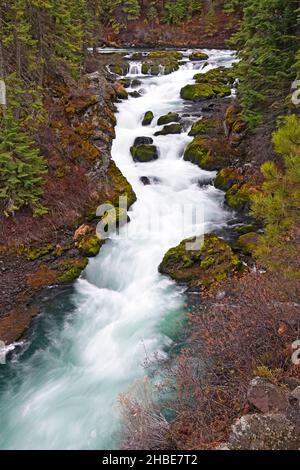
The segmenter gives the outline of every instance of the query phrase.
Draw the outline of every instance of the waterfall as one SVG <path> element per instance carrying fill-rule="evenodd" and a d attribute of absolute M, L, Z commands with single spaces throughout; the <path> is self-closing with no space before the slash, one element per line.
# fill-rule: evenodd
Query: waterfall
<path fill-rule="evenodd" d="M 194 68 L 190 64 L 167 76 L 149 77 L 141 76 L 143 95 L 139 98 L 130 98 L 118 104 L 116 135 L 112 149 L 112 156 L 117 165 L 133 186 L 138 199 L 129 212 L 131 222 L 105 244 L 96 258 L 91 259 L 87 268 L 72 290 L 51 289 L 41 305 L 43 313 L 36 321 L 26 342 L 6 366 L 0 366 L 0 449 L 113 449 L 118 447 L 120 419 L 118 407 L 118 395 L 127 390 L 131 383 L 146 374 L 142 365 L 147 354 L 148 359 L 157 353 L 165 355 L 174 338 L 174 331 L 179 320 L 183 318 L 185 298 L 183 289 L 159 273 L 157 268 L 167 250 L 176 245 L 185 237 L 209 231 L 226 224 L 229 216 L 223 207 L 223 193 L 211 186 L 198 183 L 210 181 L 214 174 L 183 160 L 184 147 L 192 140 L 188 133 L 191 122 L 199 118 L 190 116 L 190 121 L 183 121 L 184 131 L 181 135 L 153 136 L 161 127 L 157 126 L 157 118 L 171 111 L 187 115 L 187 104 L 180 99 L 180 89 L 188 83 L 193 83 Z M 159 159 L 149 163 L 134 163 L 130 153 L 130 147 L 138 136 L 152 137 L 159 150 Z M 204 223 L 196 224 L 191 219 L 183 226 L 181 214 L 188 205 L 204 210 Z M 234 59 L 230 51 L 209 51 L 209 64 L 230 66 Z M 144 113 L 151 109 L 155 117 L 151 125 L 146 127 L 141 125 Z M 131 62 L 129 75 L 141 75 L 141 63 Z M 140 181 L 143 176 L 156 183 L 145 186 Z"/>

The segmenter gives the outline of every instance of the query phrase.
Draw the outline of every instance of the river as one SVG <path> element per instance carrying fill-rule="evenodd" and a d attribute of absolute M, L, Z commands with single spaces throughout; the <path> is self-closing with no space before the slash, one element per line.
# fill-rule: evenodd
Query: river
<path fill-rule="evenodd" d="M 112 156 L 117 165 L 130 182 L 137 196 L 137 201 L 129 211 L 131 222 L 125 226 L 106 243 L 96 258 L 92 259 L 80 279 L 70 288 L 51 288 L 41 303 L 43 314 L 35 321 L 23 344 L 12 353 L 7 364 L 0 366 L 0 449 L 114 449 L 119 447 L 120 414 L 118 407 L 118 395 L 127 390 L 132 382 L 145 374 L 143 361 L 155 354 L 165 354 L 175 337 L 184 314 L 186 298 L 183 289 L 159 273 L 157 268 L 167 250 L 188 236 L 210 231 L 225 226 L 230 215 L 223 207 L 223 193 L 215 189 L 210 183 L 214 174 L 200 169 L 182 158 L 185 146 L 191 141 L 188 132 L 191 122 L 196 120 L 195 106 L 190 107 L 180 99 L 180 88 L 192 82 L 196 67 L 199 72 L 203 66 L 186 61 L 179 70 L 169 75 L 155 77 L 137 76 L 141 81 L 142 97 L 122 101 L 118 106 L 116 134 L 112 150 Z M 159 149 L 159 159 L 149 163 L 133 163 L 129 148 L 137 136 L 151 136 Z M 157 117 L 174 110 L 183 115 L 185 131 L 179 135 L 152 137 L 160 128 L 157 124 Z M 209 60 L 203 71 L 222 65 L 229 66 L 235 59 L 230 51 L 208 50 Z M 183 224 L 182 215 L 188 206 L 204 211 L 204 221 L 192 218 Z M 155 117 L 151 126 L 142 127 L 142 118 L 147 110 L 152 110 Z M 129 75 L 138 76 L 139 64 L 133 63 Z M 148 177 L 152 184 L 144 185 L 140 177 Z"/>

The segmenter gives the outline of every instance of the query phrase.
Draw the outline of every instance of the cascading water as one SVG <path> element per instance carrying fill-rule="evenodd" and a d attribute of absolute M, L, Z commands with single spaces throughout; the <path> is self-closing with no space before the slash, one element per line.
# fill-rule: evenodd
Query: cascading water
<path fill-rule="evenodd" d="M 155 77 L 142 77 L 142 95 L 139 99 L 130 98 L 118 105 L 118 119 L 112 153 L 113 159 L 132 185 L 137 195 L 137 201 L 129 212 L 131 222 L 105 244 L 97 257 L 91 260 L 83 276 L 75 283 L 74 292 L 57 290 L 57 297 L 52 294 L 43 314 L 36 322 L 27 341 L 20 351 L 11 357 L 9 364 L 0 367 L 0 449 L 112 449 L 118 446 L 119 413 L 117 397 L 136 379 L 146 374 L 142 366 L 145 357 L 158 352 L 165 354 L 166 347 L 171 344 L 175 323 L 183 314 L 185 298 L 182 289 L 158 273 L 158 266 L 168 248 L 177 244 L 187 236 L 209 231 L 226 224 L 229 214 L 222 209 L 223 194 L 208 184 L 213 175 L 181 159 L 184 148 L 191 139 L 185 132 L 180 135 L 152 137 L 157 129 L 157 117 L 170 111 L 184 112 L 184 103 L 179 97 L 180 87 L 192 82 L 195 68 L 189 63 L 170 75 Z M 160 158 L 150 163 L 134 163 L 129 150 L 136 136 L 151 136 L 159 149 Z M 181 214 L 186 206 L 204 208 L 205 224 L 195 224 L 191 221 L 183 227 Z M 221 65 L 230 65 L 235 58 L 227 51 L 208 51 L 210 58 L 206 69 Z M 141 127 L 142 115 L 151 109 L 156 117 L 150 127 Z M 144 186 L 140 177 L 147 177 L 153 184 Z M 131 67 L 131 73 L 135 75 L 136 69 Z"/>

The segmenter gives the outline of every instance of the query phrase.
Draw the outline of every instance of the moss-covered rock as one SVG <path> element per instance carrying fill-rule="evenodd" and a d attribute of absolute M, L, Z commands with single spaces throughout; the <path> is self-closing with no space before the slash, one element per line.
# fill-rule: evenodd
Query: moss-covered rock
<path fill-rule="evenodd" d="M 245 131 L 246 127 L 247 127 L 245 121 L 244 121 L 241 113 L 242 111 L 240 106 L 236 105 L 231 105 L 226 109 L 225 116 L 225 121 L 228 132 L 228 133 L 232 133 L 233 132 L 239 134 Z"/>
<path fill-rule="evenodd" d="M 122 78 L 124 79 L 119 80 L 119 84 L 120 83 L 122 84 L 124 88 L 129 88 L 131 85 L 131 79 L 127 78 Z"/>
<path fill-rule="evenodd" d="M 168 61 L 162 64 L 162 65 L 164 69 L 164 75 L 168 75 L 179 69 L 179 63 L 175 61 Z"/>
<path fill-rule="evenodd" d="M 191 136 L 205 135 L 208 134 L 215 129 L 216 129 L 217 125 L 217 124 L 216 120 L 209 118 L 207 118 L 203 117 L 203 118 L 199 120 L 193 124 L 190 131 L 188 135 Z"/>
<path fill-rule="evenodd" d="M 213 147 L 214 141 L 203 137 L 195 137 L 194 139 L 187 147 L 184 154 L 184 160 L 196 164 L 201 168 L 209 171 L 213 171 L 218 170 L 224 166 L 224 164 L 227 164 L 227 158 L 226 154 L 219 153 L 218 154 L 218 149 L 214 151 Z"/>
<path fill-rule="evenodd" d="M 119 197 L 122 196 L 127 198 L 128 208 L 136 201 L 136 195 L 131 185 L 121 172 L 116 165 L 113 160 L 110 160 L 109 165 L 107 172 L 107 177 L 110 182 L 110 190 L 105 193 L 107 198 L 113 206 L 118 206 L 119 202 Z"/>
<path fill-rule="evenodd" d="M 154 115 L 152 111 L 147 111 L 144 116 L 142 123 L 143 126 L 147 126 L 151 124 L 154 118 Z"/>
<path fill-rule="evenodd" d="M 154 52 L 149 52 L 147 57 L 150 59 L 156 59 L 154 60 L 161 59 L 176 60 L 180 60 L 183 58 L 183 54 L 177 51 L 152 51 Z"/>
<path fill-rule="evenodd" d="M 242 252 L 243 254 L 247 256 L 251 256 L 254 252 L 259 242 L 259 238 L 260 238 L 259 234 L 255 232 L 250 232 L 240 236 L 234 246 L 234 250 Z"/>
<path fill-rule="evenodd" d="M 214 185 L 215 187 L 224 191 L 228 191 L 232 186 L 243 181 L 243 178 L 238 169 L 234 167 L 227 167 L 222 169 L 218 172 L 218 173 L 214 181 Z"/>
<path fill-rule="evenodd" d="M 249 210 L 251 201 L 252 194 L 257 191 L 254 187 L 249 184 L 245 183 L 236 183 L 226 192 L 225 199 L 226 202 L 229 207 L 239 212 Z"/>
<path fill-rule="evenodd" d="M 198 73 L 193 77 L 197 84 L 216 84 L 214 85 L 222 84 L 224 85 L 232 83 L 232 80 L 230 76 L 230 70 L 223 67 L 220 67 L 216 69 L 211 69 L 211 70 L 205 73 Z"/>
<path fill-rule="evenodd" d="M 96 235 L 91 235 L 83 238 L 78 244 L 78 247 L 85 256 L 89 257 L 93 257 L 97 255 L 98 254 L 103 243 L 103 241 L 95 234 Z"/>
<path fill-rule="evenodd" d="M 152 161 L 158 159 L 158 151 L 155 145 L 145 144 L 141 144 L 143 145 L 135 145 L 131 147 L 130 151 L 134 161 L 142 162 L 143 163 Z"/>
<path fill-rule="evenodd" d="M 88 263 L 88 259 L 84 257 L 85 258 L 74 258 L 66 260 L 65 260 L 58 265 L 58 269 L 61 274 L 57 277 L 57 282 L 62 284 L 65 283 L 69 283 L 73 281 L 79 277 L 81 273 L 86 267 Z"/>
<path fill-rule="evenodd" d="M 112 74 L 113 73 L 120 76 L 126 75 L 129 71 L 129 64 L 124 62 L 125 63 L 119 64 L 112 64 L 108 67 Z"/>
<path fill-rule="evenodd" d="M 157 122 L 158 125 L 165 125 L 174 122 L 178 122 L 180 119 L 179 114 L 174 112 L 170 112 L 167 114 L 159 117 L 159 118 Z"/>
<path fill-rule="evenodd" d="M 204 61 L 208 59 L 209 57 L 206 53 L 202 52 L 194 52 L 188 56 L 191 61 Z"/>
<path fill-rule="evenodd" d="M 174 134 L 180 134 L 182 131 L 182 125 L 178 123 L 173 123 L 175 124 L 172 124 L 164 126 L 162 130 L 155 133 L 154 135 L 157 136 L 162 136 Z"/>
<path fill-rule="evenodd" d="M 138 91 L 133 91 L 128 93 L 130 97 L 135 98 L 139 98 L 143 95 Z"/>
<path fill-rule="evenodd" d="M 187 85 L 181 89 L 180 95 L 182 99 L 192 101 L 201 101 L 212 98 L 219 97 L 223 97 L 230 96 L 231 92 L 231 88 L 229 86 L 222 84 L 208 84 L 204 83 L 204 84 Z"/>
<path fill-rule="evenodd" d="M 189 287 L 203 287 L 208 288 L 226 279 L 229 275 L 233 274 L 236 270 L 241 268 L 241 263 L 228 244 L 214 234 L 205 235 L 202 247 L 195 246 L 195 250 L 187 250 L 187 243 L 192 244 L 196 238 L 183 241 L 176 247 L 169 250 L 164 257 L 162 262 L 159 267 L 160 272 L 169 276 L 176 281 L 187 283 Z"/>

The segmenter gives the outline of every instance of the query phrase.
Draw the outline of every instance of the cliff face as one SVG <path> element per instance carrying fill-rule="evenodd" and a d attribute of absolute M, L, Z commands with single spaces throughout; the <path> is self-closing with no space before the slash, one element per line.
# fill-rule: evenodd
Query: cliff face
<path fill-rule="evenodd" d="M 11 218 L 1 217 L 0 250 L 0 287 L 2 303 L 0 309 L 0 339 L 8 343 L 14 341 L 20 337 L 28 326 L 32 317 L 38 313 L 37 309 L 30 306 L 34 294 L 45 286 L 70 282 L 78 276 L 87 263 L 87 257 L 96 255 L 102 243 L 95 234 L 96 218 L 96 208 L 105 201 L 117 205 L 119 196 L 127 195 L 130 204 L 136 199 L 131 187 L 111 159 L 111 145 L 114 137 L 116 93 L 100 64 L 96 72 L 84 76 L 79 84 L 74 83 L 68 75 L 58 71 L 49 81 L 46 105 L 48 113 L 47 123 L 40 130 L 37 141 L 43 155 L 47 157 L 49 164 L 49 170 L 44 183 L 44 203 L 50 212 L 43 217 L 33 218 L 29 210 L 24 209 Z"/>

